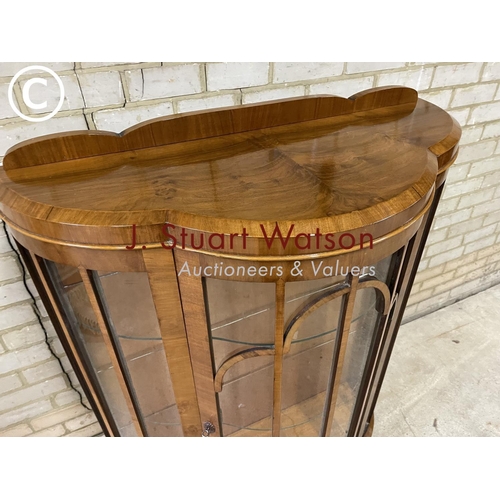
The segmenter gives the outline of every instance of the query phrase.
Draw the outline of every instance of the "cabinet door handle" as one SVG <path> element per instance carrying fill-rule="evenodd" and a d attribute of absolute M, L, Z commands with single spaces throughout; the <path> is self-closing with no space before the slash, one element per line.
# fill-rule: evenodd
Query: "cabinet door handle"
<path fill-rule="evenodd" d="M 203 428 L 202 437 L 209 437 L 210 434 L 214 432 L 215 432 L 215 428 L 214 424 L 208 421 L 207 421 L 203 423 Z"/>

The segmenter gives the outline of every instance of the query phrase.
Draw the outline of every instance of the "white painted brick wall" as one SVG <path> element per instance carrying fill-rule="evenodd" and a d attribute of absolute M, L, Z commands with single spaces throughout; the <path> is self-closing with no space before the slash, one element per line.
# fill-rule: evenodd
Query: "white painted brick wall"
<path fill-rule="evenodd" d="M 446 252 L 454 248 L 461 246 L 463 238 L 461 235 L 453 238 L 449 238 L 444 241 L 431 245 L 427 245 L 426 256 L 429 257 L 442 253 Z"/>
<path fill-rule="evenodd" d="M 470 243 L 466 245 L 464 250 L 464 254 L 469 254 L 467 253 L 475 252 L 480 249 L 485 248 L 494 244 L 496 240 L 496 235 L 493 235 L 489 237 L 485 237 L 476 241 Z"/>
<path fill-rule="evenodd" d="M 452 94 L 452 89 L 447 89 L 443 90 L 426 92 L 422 92 L 421 95 L 422 98 L 444 109 L 448 109 Z"/>
<path fill-rule="evenodd" d="M 54 402 L 56 406 L 64 407 L 70 404 L 74 404 L 79 400 L 79 396 L 71 389 L 70 389 L 55 395 Z M 88 434 L 92 436 L 94 434 Z"/>
<path fill-rule="evenodd" d="M 213 95 L 208 95 L 205 97 L 180 100 L 177 103 L 177 112 L 180 113 L 190 112 L 207 109 L 232 106 L 240 104 L 242 94 L 233 92 L 234 93 L 229 93 Z"/>
<path fill-rule="evenodd" d="M 428 237 L 427 242 L 428 247 L 434 243 L 436 243 L 442 241 L 447 237 L 449 233 L 449 230 L 446 226 L 445 228 L 438 230 L 431 231 Z"/>
<path fill-rule="evenodd" d="M 111 131 L 119 133 L 128 128 L 141 122 L 162 116 L 173 114 L 173 107 L 171 102 L 165 102 L 145 107 L 128 107 L 98 111 L 93 114 L 93 118 L 96 129 L 101 130 Z"/>
<path fill-rule="evenodd" d="M 498 138 L 500 135 L 500 120 L 499 122 L 489 123 L 484 126 L 483 134 L 482 137 L 483 139 Z"/>
<path fill-rule="evenodd" d="M 457 88 L 451 103 L 451 107 L 457 107 L 486 102 L 493 100 L 497 89 L 498 84 L 494 83 L 489 84 L 477 85 L 471 87 Z"/>
<path fill-rule="evenodd" d="M 242 104 L 247 104 L 266 101 L 283 99 L 288 98 L 301 96 L 305 95 L 305 86 L 299 85 L 295 85 L 284 88 L 266 89 L 256 91 L 242 90 Z"/>
<path fill-rule="evenodd" d="M 30 426 L 26 424 L 22 424 L 20 425 L 16 425 L 12 426 L 7 429 L 0 432 L 0 437 L 22 437 L 34 434 Z"/>
<path fill-rule="evenodd" d="M 12 391 L 22 386 L 23 385 L 19 375 L 14 373 L 14 374 L 0 378 L 0 394 Z"/>
<path fill-rule="evenodd" d="M 25 323 L 35 321 L 36 317 L 32 308 L 30 304 L 24 304 L 11 307 L 7 309 L 2 309 L 3 313 L 0 317 L 0 331 L 9 329 L 15 327 L 19 326 Z M 0 361 L 0 371 L 3 369 L 2 365 Z"/>
<path fill-rule="evenodd" d="M 21 406 L 9 411 L 2 411 L 1 415 L 0 432 L 7 430 L 8 432 L 8 427 L 30 419 L 47 412 L 53 409 L 52 403 L 50 399 L 46 399 Z"/>
<path fill-rule="evenodd" d="M 16 116 L 16 114 L 10 105 L 8 98 L 8 91 L 9 83 L 0 83 L 0 120 L 7 118 L 12 118 Z M 15 94 L 13 94 L 13 99 L 18 109 L 19 107 Z"/>
<path fill-rule="evenodd" d="M 500 102 L 493 102 L 495 103 L 485 104 L 481 105 L 471 110 L 471 114 L 467 124 L 473 124 L 478 123 L 489 122 L 493 121 L 500 120 Z"/>
<path fill-rule="evenodd" d="M 442 227 L 448 226 L 459 223 L 465 220 L 469 219 L 472 213 L 472 209 L 471 208 L 463 210 L 456 211 L 451 214 L 445 216 L 441 216 L 437 218 L 433 226 L 434 229 L 438 229 Z M 459 200 L 457 199 L 451 199 L 455 204 L 458 204 Z"/>
<path fill-rule="evenodd" d="M 18 63 L 15 62 L 11 63 L 0 63 L 0 77 L 13 77 L 19 71 L 29 66 L 43 66 L 51 69 L 57 73 L 74 69 L 76 63 L 68 62 L 22 62 Z M 37 70 L 31 70 L 26 73 L 27 75 L 40 74 L 45 73 L 41 71 Z"/>
<path fill-rule="evenodd" d="M 54 426 L 35 433 L 30 436 L 34 437 L 59 437 L 65 434 L 65 429 L 63 425 L 59 424 L 59 425 Z"/>
<path fill-rule="evenodd" d="M 432 88 L 449 87 L 457 85 L 474 83 L 479 81 L 479 78 L 483 64 L 481 63 L 469 63 L 465 64 L 459 64 L 436 66 L 434 76 L 432 83 Z"/>
<path fill-rule="evenodd" d="M 94 415 L 90 413 L 86 413 L 70 420 L 65 421 L 65 426 L 69 432 L 73 432 L 83 428 L 96 422 L 96 419 Z"/>
<path fill-rule="evenodd" d="M 17 264 L 16 259 L 12 256 L 7 256 L 0 259 L 0 282 L 15 279 L 21 277 L 21 271 Z"/>
<path fill-rule="evenodd" d="M 477 218 L 472 218 L 460 223 L 455 224 L 448 228 L 444 228 L 448 231 L 449 238 L 459 235 L 467 233 L 481 227 L 484 221 L 484 217 L 479 217 Z M 435 233 L 435 230 L 431 235 Z"/>
<path fill-rule="evenodd" d="M 496 81 L 500 80 L 500 65 L 499 61 L 494 63 L 486 63 L 484 68 L 483 73 L 481 80 L 482 81 L 492 81 L 496 80 Z"/>
<path fill-rule="evenodd" d="M 64 388 L 66 388 L 66 383 L 62 376 L 60 375 L 54 378 L 16 391 L 12 391 L 8 394 L 0 397 L 0 408 L 9 410 L 22 405 L 59 391 Z"/>
<path fill-rule="evenodd" d="M 483 182 L 483 178 L 476 178 L 474 179 L 466 180 L 462 182 L 452 183 L 446 185 L 443 195 L 443 200 L 462 194 L 469 193 L 469 192 L 478 190 L 481 186 Z"/>
<path fill-rule="evenodd" d="M 460 141 L 461 145 L 464 145 L 474 143 L 480 140 L 483 135 L 484 129 L 485 127 L 482 125 L 473 126 L 463 127 L 461 140 Z M 460 166 L 457 167 L 460 168 Z"/>
<path fill-rule="evenodd" d="M 383 73 L 378 76 L 378 86 L 398 85 L 410 87 L 420 91 L 428 89 L 431 83 L 434 70 L 434 67 L 423 67 L 416 69 L 408 69 L 401 71 L 384 74 Z"/>
<path fill-rule="evenodd" d="M 94 436 L 102 432 L 100 425 L 97 423 L 93 423 L 93 424 L 73 432 L 69 432 L 66 436 L 71 437 L 83 437 Z"/>
<path fill-rule="evenodd" d="M 62 410 L 56 410 L 37 418 L 33 419 L 31 423 L 31 427 L 36 431 L 39 431 L 64 422 L 73 420 L 75 418 L 80 416 L 85 413 L 85 409 L 80 405 L 74 405 L 69 407 Z"/>
<path fill-rule="evenodd" d="M 300 95 L 334 94 L 347 97 L 368 88 L 392 85 L 404 85 L 419 89 L 421 97 L 447 109 L 463 128 L 460 153 L 456 164 L 450 168 L 446 187 L 417 275 L 406 318 L 419 316 L 500 282 L 500 63 L 444 63 L 426 62 L 404 63 L 151 63 L 144 62 L 70 63 L 0 63 L 0 160 L 8 148 L 24 140 L 46 134 L 87 128 L 120 132 L 133 125 L 160 116 Z M 20 270 L 0 230 L 0 436 L 88 436 L 98 434 L 101 430 L 93 415 L 80 405 L 78 396 L 61 373 L 58 362 L 51 356 L 21 281 Z M 39 124 L 28 123 L 15 115 L 7 101 L 7 87 L 13 75 L 28 65 L 39 64 L 52 68 L 63 80 L 67 94 L 63 108 L 54 118 Z M 32 101 L 48 99 L 50 105 L 55 105 L 57 94 L 55 87 L 43 96 L 43 87 L 32 86 Z M 63 352 L 48 319 L 44 319 L 56 352 Z M 31 75 L 25 74 L 15 87 L 15 102 L 21 98 L 21 86 Z M 71 368 L 64 354 L 62 360 L 65 367 Z M 21 101 L 21 110 L 29 111 Z"/>
<path fill-rule="evenodd" d="M 459 209 L 476 206 L 478 204 L 492 199 L 494 195 L 494 188 L 489 188 L 491 189 L 482 190 L 461 196 L 457 208 Z"/>
<path fill-rule="evenodd" d="M 131 101 L 144 100 L 199 93 L 202 91 L 201 76 L 201 69 L 199 64 L 189 64 L 187 65 L 177 65 L 128 71 L 125 74 Z"/>
<path fill-rule="evenodd" d="M 7 284 L 2 287 L 2 294 L 0 294 L 0 307 L 1 307 L 25 300 L 29 298 L 29 295 L 23 283 L 21 282 L 16 282 Z M 27 283 L 29 288 L 33 293 L 34 286 L 31 280 Z"/>
<path fill-rule="evenodd" d="M 44 340 L 44 335 L 42 330 L 38 323 L 29 325 L 22 328 L 13 330 L 3 334 L 2 337 L 3 342 L 9 350 L 14 350 L 26 348 L 34 344 L 37 344 Z M 49 335 L 53 337 L 55 334 L 51 325 L 46 320 L 45 325 Z M 3 309 L 6 311 L 11 311 L 8 309 Z M 21 281 L 16 283 L 22 283 Z"/>
<path fill-rule="evenodd" d="M 463 146 L 460 152 L 460 162 L 467 162 L 484 158 L 490 158 L 495 149 L 496 145 L 496 140 L 491 140 L 487 141 L 481 141 L 471 145 L 467 145 Z"/>
<path fill-rule="evenodd" d="M 470 170 L 470 164 L 461 164 L 459 165 L 455 165 L 453 169 L 449 169 L 447 180 L 447 185 L 445 189 L 447 189 L 449 184 L 453 184 L 457 182 L 461 181 L 467 178 Z"/>
<path fill-rule="evenodd" d="M 83 69 L 92 68 L 99 68 L 111 66 L 120 66 L 124 64 L 128 66 L 129 65 L 134 64 L 138 64 L 140 63 L 136 63 L 106 62 L 79 62 L 81 63 L 76 63 L 78 68 L 79 67 Z"/>
<path fill-rule="evenodd" d="M 466 126 L 467 120 L 470 114 L 470 108 L 457 109 L 455 108 L 453 109 L 448 109 L 448 111 L 452 117 L 456 119 L 462 126 Z"/>
<path fill-rule="evenodd" d="M 35 104 L 47 101 L 47 108 L 50 112 L 56 107 L 60 99 L 60 90 L 59 85 L 54 78 L 45 73 L 43 77 L 47 82 L 47 86 L 39 84 L 34 85 L 30 88 L 29 95 L 31 99 Z M 60 110 L 73 110 L 83 108 L 83 102 L 81 90 L 76 75 L 61 75 L 60 77 L 64 87 L 64 102 Z M 30 76 L 23 75 L 19 85 L 14 86 L 19 88 L 17 102 L 23 103 L 20 93 L 23 89 Z M 43 110 L 29 109 L 24 103 L 21 107 L 21 111 L 26 114 L 36 115 L 47 112 Z"/>
<path fill-rule="evenodd" d="M 390 69 L 401 68 L 405 66 L 405 63 L 391 62 L 348 62 L 346 65 L 346 74 L 362 73 L 367 72 L 376 72 Z"/>
<path fill-rule="evenodd" d="M 227 89 L 243 88 L 264 85 L 269 82 L 269 63 L 240 63 L 235 62 L 231 63 L 210 63 L 206 64 L 207 91 L 213 91 Z"/>
<path fill-rule="evenodd" d="M 309 95 L 326 94 L 338 95 L 344 97 L 349 97 L 359 92 L 373 87 L 375 79 L 374 75 L 366 77 L 340 80 L 316 84 L 311 84 L 309 90 Z"/>
<path fill-rule="evenodd" d="M 496 171 L 498 170 L 498 159 L 494 157 L 490 157 L 490 158 L 479 161 L 472 163 L 470 171 L 470 177 L 485 175 L 484 174 Z"/>
<path fill-rule="evenodd" d="M 273 82 L 276 83 L 285 83 L 308 80 L 316 80 L 320 78 L 329 78 L 341 75 L 344 68 L 344 63 L 288 63 L 274 63 Z"/>
<path fill-rule="evenodd" d="M 44 135 L 73 130 L 84 130 L 88 128 L 83 114 L 78 115 L 55 117 L 47 121 L 36 123 L 28 123 L 24 121 L 17 121 L 0 125 L 0 157 L 3 157 L 6 151 L 14 145 L 25 140 Z"/>
<path fill-rule="evenodd" d="M 482 204 L 480 204 L 474 207 L 471 217 L 479 217 L 479 220 L 483 220 L 483 225 L 488 225 L 484 223 L 484 217 L 480 217 L 493 211 L 497 211 L 500 207 L 500 201 L 497 198 Z"/>
<path fill-rule="evenodd" d="M 94 107 L 119 104 L 123 104 L 125 100 L 122 85 L 120 73 L 116 71 L 102 71 L 104 72 L 86 73 L 80 74 L 78 78 L 85 103 L 85 107 Z"/>
<path fill-rule="evenodd" d="M 49 361 L 22 371 L 22 374 L 26 380 L 30 384 L 35 383 L 48 378 L 55 376 L 61 372 L 59 364 L 56 359 L 50 359 Z"/>

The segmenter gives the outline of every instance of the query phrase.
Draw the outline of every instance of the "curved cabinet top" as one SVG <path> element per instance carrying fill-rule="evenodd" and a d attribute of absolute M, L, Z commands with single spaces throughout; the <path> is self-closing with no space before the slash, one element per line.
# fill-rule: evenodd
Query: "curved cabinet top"
<path fill-rule="evenodd" d="M 151 244 L 165 239 L 161 229 L 165 222 L 202 232 L 239 233 L 244 226 L 250 237 L 262 238 L 262 227 L 271 232 L 277 223 L 294 225 L 293 233 L 314 233 L 316 228 L 333 233 L 369 229 L 376 238 L 390 233 L 419 214 L 431 199 L 437 176 L 453 162 L 457 154 L 460 128 L 456 121 L 440 108 L 418 98 L 416 91 L 403 87 L 387 87 L 362 92 L 347 99 L 331 96 L 306 97 L 160 118 L 133 127 L 120 134 L 92 131 L 62 133 L 24 142 L 8 150 L 0 176 L 0 213 L 10 225 L 27 234 L 79 245 L 129 245 L 132 225 L 137 225 L 137 244 Z"/>

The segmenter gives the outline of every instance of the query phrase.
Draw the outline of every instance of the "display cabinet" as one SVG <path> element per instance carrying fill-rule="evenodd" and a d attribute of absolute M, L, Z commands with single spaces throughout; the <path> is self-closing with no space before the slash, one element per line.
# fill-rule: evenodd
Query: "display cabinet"
<path fill-rule="evenodd" d="M 0 176 L 0 212 L 11 231 L 75 371 L 106 436 L 370 436 L 374 408 L 448 168 L 456 158 L 461 127 L 447 113 L 403 86 L 364 91 L 348 99 L 332 96 L 307 97 L 179 115 L 149 121 L 118 134 L 94 131 L 63 133 L 21 143 L 7 153 Z"/>

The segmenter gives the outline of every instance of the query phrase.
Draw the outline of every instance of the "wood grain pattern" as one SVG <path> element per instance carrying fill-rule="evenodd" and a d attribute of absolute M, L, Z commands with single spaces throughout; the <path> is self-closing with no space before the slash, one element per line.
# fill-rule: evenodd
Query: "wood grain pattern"
<path fill-rule="evenodd" d="M 282 392 L 282 384 L 284 337 L 284 315 L 285 293 L 285 283 L 281 280 L 277 280 L 276 284 L 275 315 L 274 358 L 273 398 L 272 433 L 273 438 L 281 436 Z"/>
<path fill-rule="evenodd" d="M 416 90 L 402 87 L 378 88 L 376 93 L 371 90 L 361 92 L 348 99 L 332 96 L 287 99 L 270 103 L 265 106 L 252 104 L 212 111 L 196 112 L 156 119 L 132 127 L 119 134 L 110 132 L 96 131 L 67 132 L 29 141 L 22 145 L 17 145 L 10 149 L 4 163 L 6 170 L 82 158 L 155 147 L 200 139 L 249 131 L 358 112 L 364 112 L 381 108 L 398 107 L 408 111 L 415 107 L 417 100 Z"/>
<path fill-rule="evenodd" d="M 392 231 L 422 210 L 428 200 L 437 172 L 455 154 L 460 133 L 459 127 L 447 113 L 417 97 L 414 90 L 395 87 L 367 91 L 347 99 L 335 97 L 309 97 L 159 119 L 136 127 L 120 135 L 91 132 L 61 134 L 52 138 L 29 141 L 12 149 L 6 156 L 0 175 L 0 211 L 7 220 L 22 230 L 76 245 L 130 245 L 133 223 L 137 228 L 137 246 L 151 245 L 165 240 L 162 228 L 165 221 L 203 233 L 235 233 L 247 229 L 251 241 L 249 251 L 260 255 L 264 248 L 261 225 L 270 233 L 278 221 L 285 229 L 294 223 L 293 235 L 313 232 L 317 229 L 337 234 L 349 231 L 358 238 L 361 228 L 379 238 Z"/>
<path fill-rule="evenodd" d="M 230 354 L 227 359 L 223 361 L 223 362 L 217 371 L 214 380 L 215 392 L 222 392 L 224 376 L 229 369 L 236 364 L 245 359 L 261 356 L 275 356 L 275 349 L 271 348 L 263 348 L 255 347 L 257 348 L 240 349 Z"/>
<path fill-rule="evenodd" d="M 329 302 L 338 298 L 350 292 L 350 286 L 346 283 L 342 283 L 333 289 L 316 296 L 301 307 L 299 311 L 296 312 L 285 328 L 284 341 L 284 352 L 285 354 L 289 352 L 294 335 L 307 318 L 318 309 Z"/>
<path fill-rule="evenodd" d="M 292 248 L 291 242 L 284 250 L 282 247 L 266 248 L 254 239 L 250 239 L 249 250 L 242 255 L 236 238 L 236 250 L 231 253 L 226 253 L 216 250 L 208 249 L 204 246 L 198 249 L 186 247 L 185 250 L 216 257 L 249 261 L 276 261 L 278 256 L 280 261 L 293 261 L 298 257 L 309 260 L 320 257 L 325 258 L 336 256 L 342 258 L 361 249 L 357 242 L 352 248 L 314 251 L 313 253 L 308 249 Z M 75 243 L 41 235 L 25 230 L 4 216 L 3 217 L 14 233 L 33 239 L 33 244 L 50 252 L 56 248 L 61 252 L 66 254 L 66 259 L 70 259 L 76 255 L 80 259 L 90 255 L 94 257 L 103 257 L 102 262 L 111 262 L 109 255 L 105 257 L 107 251 L 128 249 L 126 244 L 116 245 L 99 245 L 91 243 Z M 426 213 L 433 201 L 434 188 L 427 193 L 425 204 L 420 203 L 413 207 L 413 217 L 395 229 L 378 237 L 377 234 L 370 233 L 373 239 L 370 250 L 378 250 L 389 240 L 395 240 L 402 237 L 407 230 L 414 231 L 418 228 L 421 219 Z M 128 268 L 133 269 L 143 270 L 143 261 L 138 257 L 140 253 L 137 248 L 120 256 L 120 262 L 128 263 Z M 143 244 L 142 250 L 163 248 L 163 242 Z M 378 227 L 378 231 L 385 227 L 386 222 L 382 220 Z M 355 232 L 350 232 L 358 242 Z M 224 239 L 231 239 L 227 234 Z M 87 250 L 95 250 L 89 254 Z M 400 223 L 403 219 L 398 219 Z M 372 228 L 368 227 L 364 231 Z M 285 253 L 292 251 L 291 254 Z"/>
<path fill-rule="evenodd" d="M 189 276 L 183 274 L 178 278 L 179 282 L 181 301 L 190 353 L 191 363 L 193 369 L 195 385 L 201 420 L 202 422 L 211 422 L 215 427 L 214 436 L 221 436 L 221 429 L 214 385 L 214 371 L 207 318 L 207 313 L 201 277 Z M 179 251 L 174 253 L 176 261 L 186 261 L 193 265 L 199 262 L 196 254 Z"/>
<path fill-rule="evenodd" d="M 158 319 L 174 393 L 183 429 L 184 436 L 200 436 L 202 432 L 200 416 L 194 383 L 187 340 L 181 306 L 173 256 L 172 252 L 159 249 L 154 251 L 144 251 L 143 255 Z"/>
<path fill-rule="evenodd" d="M 374 288 L 380 293 L 383 299 L 382 304 L 383 306 L 380 311 L 383 315 L 387 315 L 389 311 L 391 304 L 391 296 L 390 291 L 385 283 L 379 281 L 374 278 L 369 278 L 367 279 L 359 280 L 357 288 L 359 289 L 370 288 Z"/>

